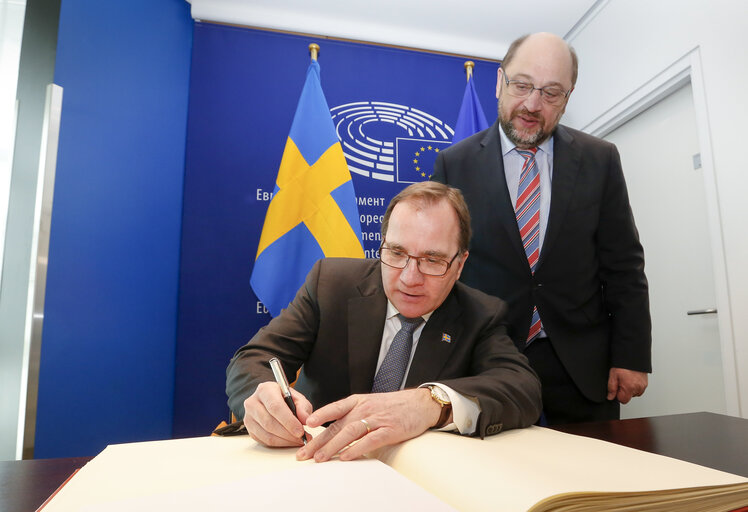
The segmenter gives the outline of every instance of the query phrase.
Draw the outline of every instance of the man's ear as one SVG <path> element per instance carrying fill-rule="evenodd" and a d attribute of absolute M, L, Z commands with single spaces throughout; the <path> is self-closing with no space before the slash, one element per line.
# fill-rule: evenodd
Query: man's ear
<path fill-rule="evenodd" d="M 572 93 L 574 91 L 574 87 L 572 87 L 569 92 L 565 99 L 563 108 L 562 108 L 561 112 L 562 114 L 565 113 L 566 107 L 567 106 Z"/>
<path fill-rule="evenodd" d="M 459 262 L 457 269 L 456 277 L 458 280 L 460 276 L 465 263 L 469 255 L 469 251 L 465 251 L 460 257 L 458 260 Z"/>
<path fill-rule="evenodd" d="M 500 65 L 497 71 L 497 78 L 496 92 L 496 97 L 498 100 L 500 93 L 501 85 L 503 81 L 503 69 Z"/>

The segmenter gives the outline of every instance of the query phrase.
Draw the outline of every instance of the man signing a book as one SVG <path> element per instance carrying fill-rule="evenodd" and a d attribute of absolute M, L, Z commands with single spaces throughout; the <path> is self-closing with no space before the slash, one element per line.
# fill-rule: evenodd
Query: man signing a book
<path fill-rule="evenodd" d="M 433 427 L 481 437 L 509 429 L 527 427 L 538 419 L 541 409 L 540 380 L 506 334 L 505 302 L 457 282 L 468 254 L 471 233 L 469 212 L 460 191 L 440 183 L 424 182 L 409 186 L 392 200 L 384 216 L 379 260 L 330 258 L 317 261 L 292 303 L 236 352 L 227 369 L 227 394 L 232 412 L 243 421 L 251 437 L 265 446 L 298 446 L 297 459 L 324 462 L 337 454 L 341 460 L 352 460 L 375 449 L 413 438 Z M 278 357 L 287 376 L 300 375 L 291 393 L 297 412 L 296 417 L 286 404 L 267 362 Z M 327 428 L 302 447 L 303 426 L 312 428 L 328 424 Z"/>

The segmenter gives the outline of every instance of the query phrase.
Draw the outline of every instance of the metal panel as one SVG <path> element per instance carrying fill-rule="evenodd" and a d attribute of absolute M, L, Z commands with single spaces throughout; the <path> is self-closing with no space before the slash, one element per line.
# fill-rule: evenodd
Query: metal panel
<path fill-rule="evenodd" d="M 33 458 L 37 406 L 39 371 L 49 246 L 50 231 L 62 104 L 63 89 L 55 84 L 49 84 L 47 88 L 39 163 L 34 218 L 35 231 L 32 242 L 32 262 L 30 268 L 27 313 L 24 334 L 24 373 L 21 392 L 21 410 L 25 409 L 25 417 L 19 417 L 19 439 L 17 445 L 24 459 Z"/>

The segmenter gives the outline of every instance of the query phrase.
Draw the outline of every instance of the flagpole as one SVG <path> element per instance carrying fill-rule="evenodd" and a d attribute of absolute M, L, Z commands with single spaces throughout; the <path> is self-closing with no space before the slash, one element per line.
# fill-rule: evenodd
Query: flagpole
<path fill-rule="evenodd" d="M 473 68 L 475 64 L 473 61 L 467 61 L 464 63 L 464 67 L 466 72 L 466 81 L 469 81 L 472 76 L 473 72 Z"/>
<path fill-rule="evenodd" d="M 317 61 L 318 56 L 320 48 L 316 43 L 312 43 L 309 45 L 309 49 L 312 61 Z"/>

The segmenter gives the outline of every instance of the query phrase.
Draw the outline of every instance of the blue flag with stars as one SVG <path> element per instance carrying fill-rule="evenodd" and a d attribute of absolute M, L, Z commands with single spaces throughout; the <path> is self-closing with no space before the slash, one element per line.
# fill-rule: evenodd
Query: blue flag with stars
<path fill-rule="evenodd" d="M 468 80 L 465 90 L 462 103 L 456 123 L 452 143 L 455 143 L 489 127 L 484 112 L 477 94 L 472 76 Z"/>
<path fill-rule="evenodd" d="M 436 159 L 440 151 L 448 147 L 451 143 L 439 141 L 418 139 L 402 138 L 397 138 L 397 145 L 398 164 L 397 169 L 397 181 L 400 183 L 414 183 L 430 179 Z"/>

